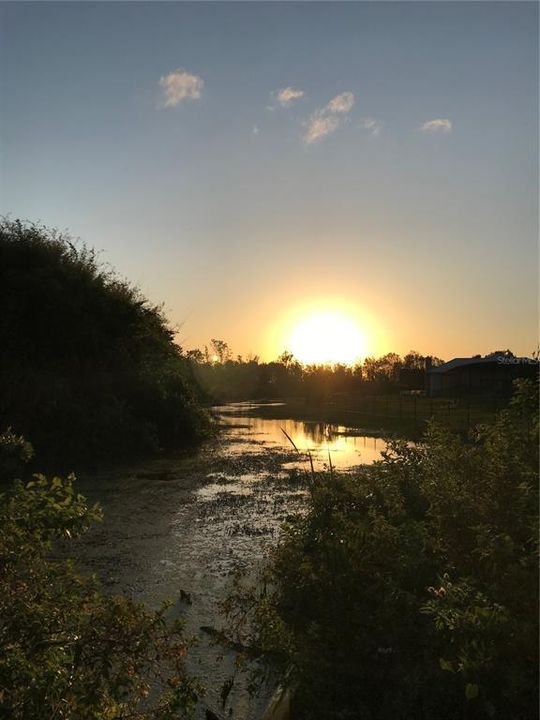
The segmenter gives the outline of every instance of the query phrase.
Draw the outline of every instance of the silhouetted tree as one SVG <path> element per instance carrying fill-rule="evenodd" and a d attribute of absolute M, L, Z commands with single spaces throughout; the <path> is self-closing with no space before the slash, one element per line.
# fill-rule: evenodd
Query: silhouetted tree
<path fill-rule="evenodd" d="M 232 353 L 230 348 L 226 342 L 222 340 L 218 339 L 211 339 L 211 345 L 216 361 L 223 364 L 231 359 Z"/>

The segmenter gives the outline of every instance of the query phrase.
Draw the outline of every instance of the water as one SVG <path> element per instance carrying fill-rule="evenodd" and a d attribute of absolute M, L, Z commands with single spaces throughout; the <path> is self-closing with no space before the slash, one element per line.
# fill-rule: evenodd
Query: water
<path fill-rule="evenodd" d="M 250 414 L 258 407 L 250 403 L 237 403 L 217 408 L 222 422 L 231 438 L 238 443 L 240 452 L 249 452 L 252 441 L 260 442 L 266 447 L 290 449 L 291 445 L 285 433 L 290 437 L 296 447 L 303 453 L 310 452 L 317 470 L 329 465 L 329 455 L 333 466 L 339 470 L 349 470 L 359 465 L 368 465 L 379 459 L 381 451 L 386 448 L 386 443 L 382 438 L 364 434 L 344 426 L 317 422 L 310 422 L 287 419 L 272 419 L 255 417 Z"/>
<path fill-rule="evenodd" d="M 200 637 L 200 644 L 190 653 L 189 670 L 203 680 L 208 690 L 196 716 L 203 719 L 205 707 L 209 707 L 218 717 L 251 720 L 259 719 L 273 688 L 262 689 L 258 696 L 252 698 L 247 691 L 247 673 L 235 669 L 236 652 L 212 644 L 210 635 L 200 628 L 228 629 L 219 606 L 230 590 L 233 574 L 237 568 L 250 577 L 265 557 L 265 547 L 277 541 L 282 524 L 290 513 L 301 512 L 306 508 L 306 491 L 290 480 L 295 469 L 306 467 L 307 458 L 294 450 L 280 428 L 287 432 L 301 453 L 310 450 L 317 470 L 328 464 L 328 449 L 335 467 L 345 471 L 358 464 L 374 462 L 385 445 L 381 438 L 347 435 L 347 428 L 314 423 L 246 417 L 247 407 L 240 403 L 218 409 L 223 430 L 219 437 L 194 454 L 162 457 L 149 463 L 79 479 L 79 490 L 92 501 L 98 500 L 104 509 L 105 521 L 77 544 L 76 551 L 84 568 L 98 574 L 109 591 L 121 593 L 156 608 L 165 597 L 174 602 L 171 614 L 185 618 L 186 633 Z M 221 704 L 220 693 L 222 685 L 232 677 L 235 683 L 224 709 Z"/>

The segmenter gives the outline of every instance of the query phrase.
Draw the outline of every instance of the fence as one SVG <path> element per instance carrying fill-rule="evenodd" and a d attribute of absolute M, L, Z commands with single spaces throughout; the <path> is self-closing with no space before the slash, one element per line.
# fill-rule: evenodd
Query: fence
<path fill-rule="evenodd" d="M 433 398 L 412 394 L 390 394 L 369 396 L 352 395 L 334 397 L 331 404 L 335 407 L 355 415 L 368 417 L 372 419 L 397 421 L 391 424 L 405 424 L 414 426 L 420 429 L 430 419 L 434 419 L 457 430 L 466 430 L 474 426 L 491 420 L 493 416 L 507 405 L 508 399 L 491 397 Z"/>

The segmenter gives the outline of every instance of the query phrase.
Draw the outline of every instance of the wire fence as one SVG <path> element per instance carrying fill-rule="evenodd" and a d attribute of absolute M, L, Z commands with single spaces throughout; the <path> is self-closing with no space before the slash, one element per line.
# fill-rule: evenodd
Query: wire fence
<path fill-rule="evenodd" d="M 431 398 L 418 394 L 395 394 L 372 396 L 349 395 L 335 397 L 332 401 L 333 405 L 349 412 L 375 419 L 390 419 L 422 427 L 428 420 L 433 419 L 460 431 L 488 421 L 508 404 L 508 399 L 504 398 L 491 397 Z"/>

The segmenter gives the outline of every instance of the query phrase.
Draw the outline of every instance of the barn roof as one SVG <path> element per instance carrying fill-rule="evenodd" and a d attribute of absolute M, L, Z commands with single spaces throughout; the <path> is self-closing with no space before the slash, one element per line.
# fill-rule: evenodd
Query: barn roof
<path fill-rule="evenodd" d="M 443 374 L 459 367 L 482 364 L 499 363 L 502 358 L 507 358 L 503 355 L 498 356 L 478 357 L 459 358 L 455 358 L 439 366 L 433 368 L 429 370 L 430 373 Z"/>

